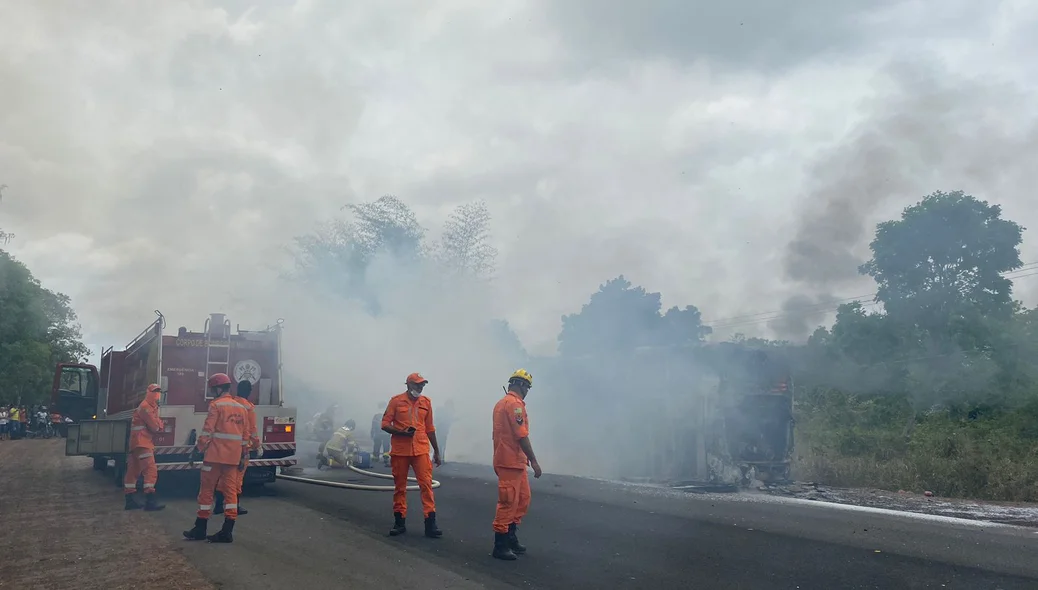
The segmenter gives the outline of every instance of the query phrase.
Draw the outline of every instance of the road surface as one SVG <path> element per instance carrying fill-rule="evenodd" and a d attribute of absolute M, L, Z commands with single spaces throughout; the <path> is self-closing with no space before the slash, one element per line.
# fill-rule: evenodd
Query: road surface
<path fill-rule="evenodd" d="M 1038 588 L 1038 564 L 1033 558 L 1038 535 L 1031 529 L 926 516 L 850 509 L 836 505 L 740 496 L 696 496 L 583 479 L 547 475 L 532 482 L 534 496 L 530 514 L 519 532 L 530 551 L 516 563 L 490 559 L 496 484 L 488 467 L 448 465 L 435 472 L 443 486 L 436 492 L 442 540 L 424 539 L 417 493 L 410 493 L 409 534 L 395 538 L 385 536 L 392 522 L 390 493 L 347 491 L 281 481 L 270 487 L 267 495 L 242 500 L 251 513 L 240 518 L 234 546 L 184 543 L 183 554 L 220 588 L 352 587 L 604 589 L 609 588 L 810 589 L 900 589 L 1021 590 Z M 171 507 L 157 517 L 170 536 L 177 536 L 193 521 L 193 500 L 186 496 L 166 499 Z M 328 477 L 367 483 L 383 483 L 338 470 Z"/>

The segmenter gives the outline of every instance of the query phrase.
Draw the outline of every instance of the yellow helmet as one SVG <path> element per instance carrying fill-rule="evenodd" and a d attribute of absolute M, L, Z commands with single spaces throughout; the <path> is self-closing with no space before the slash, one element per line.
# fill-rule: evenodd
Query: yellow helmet
<path fill-rule="evenodd" d="M 525 381 L 528 385 L 532 386 L 533 379 L 531 374 L 525 369 L 518 369 L 513 373 L 509 379 L 510 383 L 515 380 L 520 380 Z"/>

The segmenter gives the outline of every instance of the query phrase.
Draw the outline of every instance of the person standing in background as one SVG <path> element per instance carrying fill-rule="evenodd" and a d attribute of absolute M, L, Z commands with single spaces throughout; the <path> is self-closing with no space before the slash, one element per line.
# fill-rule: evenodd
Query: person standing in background
<path fill-rule="evenodd" d="M 27 436 L 30 414 L 27 407 L 23 406 L 20 409 L 19 419 L 20 417 L 20 427 L 19 425 L 20 437 L 24 438 Z"/>
<path fill-rule="evenodd" d="M 0 408 L 0 441 L 9 439 L 9 413 L 6 405 L 2 405 Z"/>
<path fill-rule="evenodd" d="M 390 435 L 382 430 L 382 420 L 386 405 L 385 402 L 379 402 L 377 406 L 379 410 L 372 418 L 370 435 L 373 443 L 372 458 L 372 462 L 381 460 L 384 465 L 388 465 L 389 461 L 388 455 L 390 450 L 390 444 L 391 440 Z"/>
<path fill-rule="evenodd" d="M 21 420 L 20 421 L 21 414 L 20 409 L 16 406 L 11 406 L 9 414 L 9 431 L 11 440 L 21 438 L 20 432 Z"/>
<path fill-rule="evenodd" d="M 451 427 L 455 419 L 455 407 L 452 399 L 448 399 L 436 412 L 437 422 L 436 426 L 437 438 L 439 442 L 441 461 L 446 463 L 446 448 Z"/>

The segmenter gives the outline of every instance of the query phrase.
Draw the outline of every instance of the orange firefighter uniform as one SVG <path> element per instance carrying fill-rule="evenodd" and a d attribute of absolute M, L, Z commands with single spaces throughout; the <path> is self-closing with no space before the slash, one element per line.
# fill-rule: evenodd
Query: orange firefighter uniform
<path fill-rule="evenodd" d="M 249 442 L 248 412 L 244 406 L 230 394 L 230 379 L 226 374 L 218 373 L 209 378 L 209 388 L 218 390 L 221 395 L 210 403 L 207 416 L 197 442 L 197 451 L 203 456 L 197 515 L 194 529 L 183 532 L 186 538 L 196 540 L 206 538 L 212 542 L 232 542 L 232 533 L 238 512 L 237 472 L 244 471 L 244 462 Z M 225 498 L 224 511 L 225 518 L 223 527 L 219 533 L 206 537 L 206 526 L 214 507 L 215 493 L 218 488 Z"/>
<path fill-rule="evenodd" d="M 413 396 L 409 391 L 413 389 L 419 390 L 429 382 L 418 373 L 413 373 L 405 380 L 410 390 L 390 398 L 381 423 L 383 429 L 389 427 L 402 431 L 414 429 L 412 434 L 392 434 L 390 444 L 390 460 L 394 484 L 393 507 L 395 522 L 391 535 L 401 534 L 406 531 L 404 524 L 407 511 L 407 495 L 408 473 L 413 468 L 419 488 L 427 536 L 437 537 L 441 534 L 436 527 L 434 494 L 432 487 L 432 463 L 430 459 L 430 444 L 429 435 L 435 432 L 432 405 L 429 399 L 423 395 Z"/>
<path fill-rule="evenodd" d="M 517 369 L 509 379 L 509 386 L 504 397 L 498 401 L 493 410 L 493 466 L 498 477 L 498 499 L 495 516 L 492 527 L 495 534 L 493 557 L 505 560 L 516 560 L 516 554 L 525 554 L 526 548 L 518 541 L 517 528 L 529 509 L 531 494 L 527 471 L 527 464 L 534 466 L 535 478 L 541 475 L 540 468 L 535 459 L 524 451 L 521 442 L 529 437 L 529 418 L 526 410 L 525 397 L 532 386 L 532 375 L 524 369 Z"/>
<path fill-rule="evenodd" d="M 529 436 L 529 419 L 527 414 L 525 401 L 515 392 L 509 391 L 495 406 L 493 413 L 493 466 L 498 477 L 498 502 L 493 527 L 496 533 L 508 533 L 510 525 L 520 525 L 530 506 L 531 494 L 527 470 L 528 459 L 518 441 Z"/>
<path fill-rule="evenodd" d="M 144 508 L 149 511 L 160 510 L 165 507 L 158 504 L 155 496 L 158 473 L 154 452 L 155 446 L 153 436 L 164 431 L 164 425 L 159 415 L 158 405 L 162 389 L 154 383 L 147 387 L 145 398 L 133 413 L 131 424 L 130 441 L 129 445 L 130 449 L 124 481 L 125 510 L 141 508 L 132 497 L 136 492 L 137 478 L 143 475 L 143 489 L 146 500 Z"/>
<path fill-rule="evenodd" d="M 233 471 L 232 476 L 236 478 L 234 483 L 236 487 L 239 499 L 237 513 L 238 517 L 249 513 L 242 507 L 240 501 L 243 489 L 244 477 L 249 464 L 249 453 L 260 448 L 260 441 L 255 410 L 255 406 L 247 397 L 251 392 L 252 387 L 250 381 L 242 381 L 237 384 L 233 399 L 245 408 L 248 416 L 246 424 L 247 432 L 243 437 L 247 443 L 243 469 Z M 225 506 L 225 499 L 220 492 L 216 500 L 213 512 L 217 514 L 223 513 Z"/>

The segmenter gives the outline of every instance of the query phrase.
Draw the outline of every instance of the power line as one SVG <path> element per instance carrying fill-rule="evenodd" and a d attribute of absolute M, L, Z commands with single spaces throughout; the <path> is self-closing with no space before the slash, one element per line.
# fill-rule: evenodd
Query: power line
<path fill-rule="evenodd" d="M 879 302 L 866 300 L 875 298 L 877 291 L 872 293 L 810 305 L 793 311 L 783 310 L 776 310 L 721 318 L 714 320 L 704 320 L 702 323 L 713 328 L 728 328 L 762 324 L 787 317 L 818 313 L 836 312 L 842 304 L 858 302 L 865 307 L 877 306 Z M 1004 273 L 1004 277 L 1010 279 L 1018 279 L 1038 275 L 1038 261 L 1022 264 L 1020 268 Z"/>

